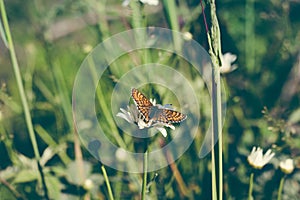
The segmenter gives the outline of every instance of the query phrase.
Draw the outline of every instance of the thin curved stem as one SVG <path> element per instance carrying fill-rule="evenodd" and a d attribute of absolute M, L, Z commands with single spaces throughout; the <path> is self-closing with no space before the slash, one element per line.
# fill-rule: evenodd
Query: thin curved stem
<path fill-rule="evenodd" d="M 107 188 L 109 196 L 109 198 L 110 200 L 114 200 L 113 193 L 112 195 L 112 190 L 110 184 L 106 171 L 105 167 L 102 165 L 101 168 L 105 181 Z"/>

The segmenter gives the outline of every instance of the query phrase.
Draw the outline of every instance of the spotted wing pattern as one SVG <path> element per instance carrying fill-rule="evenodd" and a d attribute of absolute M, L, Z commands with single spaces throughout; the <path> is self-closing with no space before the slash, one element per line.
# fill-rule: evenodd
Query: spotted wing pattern
<path fill-rule="evenodd" d="M 187 116 L 186 115 L 176 111 L 167 109 L 163 109 L 163 115 L 165 119 L 164 123 L 179 123 L 186 119 Z"/>
<path fill-rule="evenodd" d="M 139 111 L 143 116 L 146 123 L 148 123 L 150 119 L 149 114 L 150 114 L 150 110 L 153 105 L 147 98 L 144 94 L 137 90 L 138 89 L 133 88 L 132 91 L 132 97 Z"/>
<path fill-rule="evenodd" d="M 133 88 L 132 91 L 132 96 L 137 107 L 139 111 L 143 116 L 146 123 L 147 123 L 151 120 L 154 122 L 160 122 L 168 124 L 175 123 L 179 123 L 186 119 L 186 115 L 176 111 L 168 109 L 165 109 L 157 108 L 157 106 L 153 106 L 153 104 L 148 100 L 146 96 L 137 90 L 138 89 Z"/>
<path fill-rule="evenodd" d="M 150 119 L 154 122 L 159 122 L 167 124 L 175 123 L 179 123 L 186 119 L 187 116 L 186 115 L 176 111 L 167 109 L 154 108 L 157 106 L 153 106 L 153 108 L 154 109 L 150 109 Z"/>

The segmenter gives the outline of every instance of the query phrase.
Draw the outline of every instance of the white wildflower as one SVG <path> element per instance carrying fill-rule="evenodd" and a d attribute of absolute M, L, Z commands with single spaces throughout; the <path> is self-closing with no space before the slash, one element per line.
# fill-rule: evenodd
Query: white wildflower
<path fill-rule="evenodd" d="M 137 125 L 139 129 L 150 128 L 152 127 L 161 132 L 164 137 L 168 136 L 167 135 L 167 132 L 165 128 L 166 127 L 168 127 L 172 129 L 173 130 L 175 130 L 175 127 L 171 124 L 160 122 L 156 122 L 151 119 L 150 118 L 149 122 L 145 122 L 144 118 L 139 112 L 136 106 L 132 104 L 133 105 L 127 106 L 127 110 L 120 108 L 121 112 L 117 113 L 116 117 L 117 116 L 126 120 L 128 123 L 135 124 Z M 153 106 L 157 106 L 160 109 L 164 108 L 165 109 L 172 109 L 172 108 L 171 104 L 167 104 L 163 106 L 159 104 L 156 104 L 156 100 L 154 99 L 150 99 L 150 100 L 153 105 Z"/>
<path fill-rule="evenodd" d="M 281 161 L 279 165 L 280 168 L 282 172 L 286 173 L 284 174 L 289 174 L 293 172 L 294 168 L 294 164 L 293 159 L 289 159 L 291 158 L 284 160 L 286 161 Z"/>
<path fill-rule="evenodd" d="M 159 0 L 140 0 L 140 2 L 146 4 L 156 6 L 159 4 Z"/>
<path fill-rule="evenodd" d="M 150 5 L 155 6 L 157 6 L 159 4 L 159 0 L 140 0 L 141 3 Z M 122 4 L 122 6 L 126 7 L 127 6 L 129 5 L 130 1 L 131 0 L 124 0 Z"/>
<path fill-rule="evenodd" d="M 263 156 L 263 150 L 259 147 L 253 147 L 252 151 L 248 157 L 247 159 L 249 163 L 252 167 L 256 169 L 260 169 L 264 166 L 274 157 L 275 153 L 274 153 L 269 149 Z"/>
<path fill-rule="evenodd" d="M 237 56 L 233 54 L 229 53 L 225 53 L 224 55 L 221 55 L 221 59 L 222 65 L 220 69 L 220 71 L 222 74 L 229 73 L 233 71 L 237 68 L 237 65 L 236 64 L 232 64 L 237 58 Z"/>

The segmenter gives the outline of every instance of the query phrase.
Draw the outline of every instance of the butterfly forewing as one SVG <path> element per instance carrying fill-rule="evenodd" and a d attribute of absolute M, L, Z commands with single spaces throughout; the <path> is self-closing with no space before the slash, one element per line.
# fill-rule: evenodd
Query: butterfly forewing
<path fill-rule="evenodd" d="M 147 99 L 145 95 L 138 91 L 137 89 L 133 88 L 132 91 L 132 97 L 139 111 L 143 116 L 145 120 L 146 123 L 148 123 L 150 119 L 149 118 L 149 114 L 150 110 L 153 105 L 150 101 L 150 100 Z"/>

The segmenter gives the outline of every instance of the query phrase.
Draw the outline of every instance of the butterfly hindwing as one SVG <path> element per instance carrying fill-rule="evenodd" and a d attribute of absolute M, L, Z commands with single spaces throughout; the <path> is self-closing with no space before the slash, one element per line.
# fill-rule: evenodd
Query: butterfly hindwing
<path fill-rule="evenodd" d="M 163 109 L 163 114 L 166 119 L 167 122 L 170 123 L 179 123 L 186 119 L 187 116 L 186 115 L 176 111 L 167 109 Z"/>

